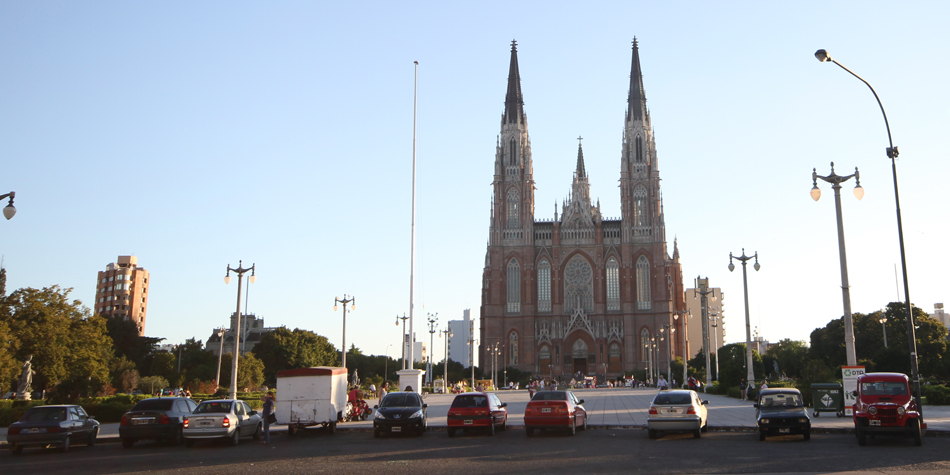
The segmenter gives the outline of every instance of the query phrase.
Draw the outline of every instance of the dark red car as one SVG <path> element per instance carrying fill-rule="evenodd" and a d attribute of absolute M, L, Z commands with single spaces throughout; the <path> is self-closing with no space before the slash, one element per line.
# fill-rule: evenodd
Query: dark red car
<path fill-rule="evenodd" d="M 453 437 L 459 429 L 465 431 L 472 428 L 482 428 L 487 429 L 490 435 L 494 435 L 497 430 L 506 431 L 507 415 L 507 404 L 502 402 L 494 393 L 472 392 L 457 395 L 454 400 L 447 414 L 447 429 L 449 437 Z"/>
<path fill-rule="evenodd" d="M 573 436 L 578 428 L 586 430 L 588 423 L 587 413 L 583 406 L 584 400 L 577 398 L 572 391 L 542 391 L 535 394 L 525 409 L 524 420 L 527 437 L 533 437 L 535 429 L 546 430 L 566 430 Z"/>
<path fill-rule="evenodd" d="M 859 377 L 857 385 L 856 398 L 853 408 L 853 418 L 855 426 L 855 432 L 859 445 L 864 446 L 868 435 L 902 435 L 912 438 L 917 446 L 922 445 L 922 430 L 918 409 L 910 388 L 909 376 L 899 373 L 868 373 Z"/>

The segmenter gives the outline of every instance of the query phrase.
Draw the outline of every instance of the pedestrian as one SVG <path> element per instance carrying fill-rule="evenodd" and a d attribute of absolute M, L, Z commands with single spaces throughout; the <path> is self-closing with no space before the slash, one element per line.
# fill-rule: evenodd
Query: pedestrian
<path fill-rule="evenodd" d="M 269 433 L 271 421 L 274 417 L 275 405 L 275 399 L 273 391 L 269 391 L 265 396 L 261 398 L 264 403 L 262 408 L 263 424 L 263 438 L 261 441 L 262 444 L 267 444 L 270 442 Z"/>
<path fill-rule="evenodd" d="M 381 400 L 388 393 L 389 383 L 390 382 L 386 381 L 385 382 L 384 381 L 379 389 L 379 399 Z"/>
<path fill-rule="evenodd" d="M 746 378 L 741 378 L 739 386 L 740 390 L 740 400 L 746 401 L 748 400 L 747 395 L 747 391 L 748 385 L 745 379 Z"/>
<path fill-rule="evenodd" d="M 374 383 L 371 383 L 369 389 L 370 393 L 371 391 L 373 395 L 376 396 L 377 392 L 377 391 L 376 387 Z"/>
<path fill-rule="evenodd" d="M 760 391 L 760 395 L 762 390 L 768 389 L 767 381 L 765 380 L 764 379 L 759 389 Z"/>
<path fill-rule="evenodd" d="M 669 390 L 668 385 L 664 375 L 661 374 L 657 382 L 657 386 L 659 390 Z"/>

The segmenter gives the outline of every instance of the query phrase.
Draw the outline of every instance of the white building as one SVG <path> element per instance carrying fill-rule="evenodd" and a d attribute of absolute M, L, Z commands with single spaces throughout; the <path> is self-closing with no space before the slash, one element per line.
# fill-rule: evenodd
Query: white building
<path fill-rule="evenodd" d="M 448 347 L 449 359 L 462 364 L 464 367 L 468 367 L 472 364 L 470 360 L 471 356 L 469 341 L 474 332 L 474 322 L 471 318 L 470 309 L 463 310 L 463 320 L 453 320 L 448 322 L 450 332 L 452 336 L 449 339 Z"/>

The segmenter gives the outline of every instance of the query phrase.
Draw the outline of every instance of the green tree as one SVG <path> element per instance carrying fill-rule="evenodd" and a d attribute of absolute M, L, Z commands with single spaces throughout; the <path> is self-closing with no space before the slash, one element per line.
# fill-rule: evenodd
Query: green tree
<path fill-rule="evenodd" d="M 265 364 L 252 353 L 249 352 L 239 358 L 238 364 L 237 387 L 238 391 L 246 391 L 255 389 L 261 386 L 265 381 L 264 376 Z M 228 352 L 222 356 L 221 380 L 220 386 L 224 388 L 230 388 L 232 361 L 232 354 Z"/>
<path fill-rule="evenodd" d="M 217 368 L 217 357 L 209 350 L 204 349 L 202 342 L 193 338 L 188 340 L 182 345 L 181 352 L 181 378 L 183 386 L 189 388 L 196 385 L 200 382 L 209 382 L 214 379 Z"/>
<path fill-rule="evenodd" d="M 151 358 L 157 350 L 157 345 L 165 339 L 139 336 L 135 322 L 118 318 L 108 318 L 106 325 L 108 333 L 112 340 L 116 357 L 125 357 L 136 365 L 136 369 L 143 374 L 150 370 Z"/>
<path fill-rule="evenodd" d="M 743 343 L 734 343 L 723 346 L 719 349 L 718 353 L 721 359 L 719 366 L 719 378 L 720 384 L 726 387 L 738 387 L 741 379 L 747 378 L 747 364 L 746 345 Z M 766 373 L 762 357 L 754 348 L 752 352 L 753 360 L 753 372 L 755 380 L 760 381 L 766 378 Z"/>
<path fill-rule="evenodd" d="M 154 354 L 150 366 L 149 375 L 160 376 L 167 380 L 171 385 L 176 386 L 180 384 L 179 380 L 180 376 L 177 368 L 178 356 L 165 351 L 161 351 Z"/>
<path fill-rule="evenodd" d="M 0 319 L 0 394 L 17 389 L 15 386 L 17 380 L 22 362 L 17 362 L 15 358 L 17 340 L 14 338 L 9 325 L 6 321 Z M 0 306 L 0 311 L 3 311 L 2 306 Z"/>
<path fill-rule="evenodd" d="M 146 394 L 154 395 L 160 390 L 169 387 L 169 382 L 164 378 L 160 376 L 146 376 L 139 379 L 138 390 L 140 390 Z"/>
<path fill-rule="evenodd" d="M 128 393 L 137 388 L 140 379 L 140 375 L 134 363 L 125 357 L 122 357 L 113 359 L 110 370 L 110 375 L 112 382 L 112 386 L 121 392 Z"/>
<path fill-rule="evenodd" d="M 804 341 L 797 340 L 783 339 L 769 347 L 763 360 L 764 364 L 766 368 L 772 368 L 772 361 L 776 361 L 781 373 L 790 378 L 800 378 L 808 357 L 809 349 L 807 345 Z"/>
<path fill-rule="evenodd" d="M 271 386 L 276 385 L 276 372 L 286 369 L 292 369 L 317 366 L 334 366 L 339 364 L 340 358 L 335 348 L 327 338 L 307 330 L 298 329 L 290 330 L 285 327 L 281 327 L 263 335 L 260 342 L 254 348 L 254 355 L 264 363 L 264 383 Z M 222 375 L 222 381 L 227 381 Z"/>

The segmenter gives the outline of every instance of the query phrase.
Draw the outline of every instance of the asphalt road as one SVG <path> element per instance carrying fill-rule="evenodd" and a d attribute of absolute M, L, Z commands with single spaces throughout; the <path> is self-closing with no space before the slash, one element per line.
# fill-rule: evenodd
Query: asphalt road
<path fill-rule="evenodd" d="M 275 435 L 268 446 L 244 438 L 238 448 L 219 443 L 200 443 L 192 449 L 142 442 L 127 450 L 117 443 L 75 448 L 64 454 L 52 449 L 28 449 L 20 456 L 0 452 L 0 471 L 5 474 L 65 473 L 70 474 L 157 473 L 324 473 L 341 474 L 497 473 L 501 474 L 604 473 L 822 473 L 839 472 L 944 474 L 950 472 L 950 438 L 927 438 L 920 448 L 907 439 L 877 437 L 865 447 L 858 446 L 853 436 L 842 434 L 814 434 L 807 443 L 799 436 L 776 437 L 760 443 L 754 432 L 708 432 L 699 440 L 687 434 L 673 434 L 651 441 L 644 430 L 592 429 L 572 437 L 561 433 L 543 433 L 527 439 L 523 430 L 510 429 L 493 437 L 475 432 L 449 439 L 444 431 L 430 431 L 421 437 L 404 436 L 376 439 L 368 432 L 339 432 L 332 436 L 319 429 L 294 437 Z"/>

